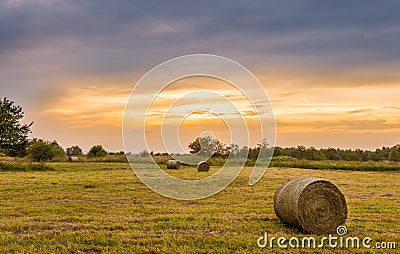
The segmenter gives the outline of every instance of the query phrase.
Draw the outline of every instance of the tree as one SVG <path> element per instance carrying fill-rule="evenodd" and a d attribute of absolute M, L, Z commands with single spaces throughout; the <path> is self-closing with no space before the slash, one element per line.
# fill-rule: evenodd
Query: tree
<path fill-rule="evenodd" d="M 262 143 L 257 144 L 258 153 L 257 160 L 266 161 L 267 161 L 271 158 L 273 154 L 273 150 L 270 146 L 267 140 L 267 139 L 264 138 L 261 142 Z"/>
<path fill-rule="evenodd" d="M 285 150 L 283 148 L 279 147 L 275 147 L 273 156 L 287 156 L 287 154 Z"/>
<path fill-rule="evenodd" d="M 255 147 L 253 148 L 249 148 L 248 153 L 248 159 L 252 160 L 256 160 L 258 158 L 260 151 L 260 147 Z"/>
<path fill-rule="evenodd" d="M 150 153 L 146 150 L 144 150 L 140 152 L 139 155 L 141 157 L 146 158 L 144 157 L 149 157 L 150 155 Z"/>
<path fill-rule="evenodd" d="M 233 158 L 239 158 L 240 154 L 240 148 L 238 144 L 231 144 L 229 148 L 228 146 L 227 148 L 229 155 Z"/>
<path fill-rule="evenodd" d="M 379 161 L 379 158 L 376 152 L 369 152 L 367 156 L 367 160 L 372 161 Z"/>
<path fill-rule="evenodd" d="M 241 148 L 239 152 L 239 158 L 246 158 L 248 157 L 249 149 L 247 146 L 245 146 Z"/>
<path fill-rule="evenodd" d="M 55 140 L 50 143 L 50 147 L 51 151 L 55 158 L 56 157 L 61 157 L 65 155 L 65 151 L 64 150 L 57 142 L 57 140 L 56 142 Z"/>
<path fill-rule="evenodd" d="M 96 145 L 94 146 L 89 150 L 88 155 L 90 157 L 103 157 L 107 155 L 107 151 L 101 146 L 103 145 Z"/>
<path fill-rule="evenodd" d="M 75 146 L 70 147 L 66 149 L 66 154 L 69 156 L 79 156 L 83 154 L 82 150 L 79 146 L 75 145 Z"/>
<path fill-rule="evenodd" d="M 215 139 L 209 136 L 205 136 L 203 137 L 198 137 L 195 141 L 191 142 L 188 146 L 190 149 L 189 153 L 193 154 L 198 153 L 199 156 L 206 157 L 210 156 L 215 157 L 224 157 L 224 158 L 228 157 L 231 147 L 226 147 L 226 145 L 222 143 L 217 139 Z"/>
<path fill-rule="evenodd" d="M 197 137 L 195 141 L 191 142 L 188 146 L 190 149 L 189 153 L 193 154 L 198 153 L 200 157 L 201 156 L 204 157 L 209 156 L 215 153 L 216 152 L 217 144 L 217 140 L 209 136 L 204 136 L 206 137 Z"/>
<path fill-rule="evenodd" d="M 313 160 L 321 161 L 326 159 L 325 155 L 324 154 L 321 150 L 315 150 L 314 152 L 313 150 L 312 158 L 313 156 Z"/>
<path fill-rule="evenodd" d="M 50 160 L 54 158 L 55 157 L 60 157 L 64 155 L 64 151 L 61 146 L 60 147 L 56 141 L 51 142 L 49 141 L 45 141 L 41 139 L 33 139 L 30 143 L 28 149 L 28 155 L 30 159 L 37 162 Z"/>
<path fill-rule="evenodd" d="M 299 145 L 294 152 L 293 157 L 299 159 L 304 159 L 306 158 L 306 154 L 307 150 L 303 145 Z"/>
<path fill-rule="evenodd" d="M 215 151 L 212 157 L 218 157 L 227 158 L 229 156 L 230 148 L 226 147 L 227 146 L 219 141 L 220 140 L 215 139 Z"/>
<path fill-rule="evenodd" d="M 391 148 L 389 154 L 389 158 L 388 156 L 389 161 L 399 161 L 399 153 L 395 148 Z"/>
<path fill-rule="evenodd" d="M 41 161 L 45 161 L 52 158 L 50 148 L 46 142 L 42 140 L 35 140 L 29 145 L 28 154 L 28 155 L 32 160 L 37 162 Z"/>
<path fill-rule="evenodd" d="M 21 124 L 20 121 L 23 117 L 24 113 L 21 106 L 15 105 L 13 101 L 8 100 L 7 98 L 2 98 L 4 99 L 0 99 L 0 150 L 7 155 L 12 156 L 22 156 L 26 154 L 26 150 L 28 143 L 28 134 L 33 123 L 27 124 Z"/>

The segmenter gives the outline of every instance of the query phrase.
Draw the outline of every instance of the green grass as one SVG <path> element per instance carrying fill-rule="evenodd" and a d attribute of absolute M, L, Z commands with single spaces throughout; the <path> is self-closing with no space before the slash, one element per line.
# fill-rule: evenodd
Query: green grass
<path fill-rule="evenodd" d="M 400 192 L 399 171 L 370 172 L 318 170 L 283 168 L 270 168 L 259 182 L 253 186 L 247 185 L 251 167 L 246 168 L 234 183 L 218 194 L 206 199 L 194 201 L 179 201 L 163 197 L 149 189 L 140 182 L 126 163 L 96 163 L 92 162 L 64 163 L 48 163 L 56 171 L 0 172 L 0 253 L 234 253 L 265 253 L 269 252 L 282 253 L 289 252 L 278 248 L 263 249 L 257 248 L 256 241 L 265 232 L 277 237 L 282 236 L 287 237 L 296 236 L 302 238 L 303 234 L 282 224 L 273 212 L 273 194 L 277 187 L 288 179 L 311 176 L 324 178 L 336 184 L 344 194 L 348 202 L 349 216 L 346 225 L 350 236 L 368 236 L 377 241 L 394 241 L 400 244 Z M 188 179 L 197 179 L 217 171 L 218 167 L 212 167 L 211 172 L 202 174 L 198 173 L 194 167 L 183 166 L 180 170 L 166 171 L 175 176 Z M 365 249 L 341 249 L 337 253 L 378 253 Z M 304 252 L 332 253 L 330 248 L 314 250 L 303 249 Z M 398 246 L 392 253 L 397 253 L 400 247 Z M 297 253 L 298 249 L 290 252 Z"/>
<path fill-rule="evenodd" d="M 379 161 L 381 162 L 368 161 L 364 162 L 354 161 L 330 161 L 328 160 L 320 161 L 300 160 L 284 157 L 285 159 L 282 160 L 278 157 L 272 159 L 270 166 L 277 167 L 295 168 L 314 169 L 344 170 L 365 171 L 400 171 L 400 163 L 396 162 L 387 162 Z"/>
<path fill-rule="evenodd" d="M 24 163 L 18 162 L 11 162 L 13 163 L 7 162 L 0 162 L 0 171 L 12 171 L 10 172 L 16 171 L 14 172 L 23 171 L 44 171 L 55 170 L 52 166 L 41 163 L 30 163 L 22 162 Z"/>
<path fill-rule="evenodd" d="M 400 162 L 378 161 L 379 162 L 372 161 L 334 161 L 326 160 L 320 161 L 304 160 L 296 159 L 286 156 L 279 156 L 277 157 L 273 157 L 270 164 L 271 167 L 298 168 L 309 169 L 314 169 L 341 170 L 368 171 L 400 171 Z M 226 159 L 218 158 L 212 158 L 207 161 L 212 165 L 216 166 L 220 166 L 225 165 Z M 170 157 L 157 156 L 154 159 L 159 165 L 163 165 Z M 246 163 L 247 166 L 254 166 L 255 162 L 254 160 L 247 160 Z"/>

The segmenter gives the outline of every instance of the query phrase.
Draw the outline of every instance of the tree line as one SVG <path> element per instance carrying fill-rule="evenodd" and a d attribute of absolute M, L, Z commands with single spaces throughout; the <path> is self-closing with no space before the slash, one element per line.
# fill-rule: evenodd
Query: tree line
<path fill-rule="evenodd" d="M 56 157 L 71 156 L 79 156 L 83 155 L 82 149 L 78 146 L 73 146 L 64 150 L 56 141 L 51 141 L 35 138 L 29 139 L 27 135 L 31 132 L 30 128 L 33 124 L 33 122 L 26 124 L 19 123 L 25 115 L 21 106 L 17 105 L 12 101 L 6 98 L 0 98 L 0 155 L 15 157 L 22 157 L 26 156 L 33 161 L 45 161 L 50 160 Z M 89 151 L 87 155 L 89 157 L 102 157 L 108 154 L 106 150 L 100 145 L 94 145 Z"/>
<path fill-rule="evenodd" d="M 300 159 L 320 161 L 324 160 L 345 161 L 400 161 L 400 145 L 396 145 L 392 147 L 383 147 L 373 151 L 357 149 L 321 148 L 309 147 L 301 146 L 284 148 L 280 147 L 271 148 L 266 140 L 261 141 L 256 147 L 241 147 L 237 144 L 225 145 L 218 140 L 207 136 L 203 137 L 199 137 L 189 144 L 190 153 L 198 153 L 201 157 L 211 153 L 213 157 L 226 158 L 230 156 L 234 158 L 241 158 L 246 157 L 250 160 L 256 160 L 261 152 L 273 153 L 273 157 L 284 156 Z M 82 149 L 78 146 L 69 147 L 64 150 L 56 141 L 49 141 L 35 138 L 31 139 L 27 138 L 33 123 L 25 124 L 21 124 L 20 121 L 25 116 L 21 106 L 15 104 L 6 97 L 0 100 L 0 155 L 15 157 L 20 157 L 27 156 L 34 161 L 45 161 L 50 160 L 56 157 L 69 156 L 79 156 L 83 155 Z M 109 154 L 115 154 L 115 153 L 109 153 L 100 145 L 95 145 L 89 151 L 87 157 L 103 157 Z M 150 152 L 151 155 L 169 155 L 158 153 Z M 117 153 L 123 155 L 123 151 Z"/>
<path fill-rule="evenodd" d="M 236 144 L 226 145 L 215 139 L 214 140 L 210 137 L 198 137 L 197 139 L 189 144 L 190 153 L 198 153 L 201 157 L 202 153 L 206 152 L 210 149 L 214 148 L 215 150 L 213 157 L 227 158 L 228 156 L 242 158 L 247 155 L 247 159 L 252 160 L 256 160 L 263 149 L 273 152 L 273 157 L 286 156 L 297 159 L 320 161 L 326 160 L 341 161 L 393 161 L 397 162 L 400 161 L 400 145 L 396 145 L 392 147 L 384 147 L 377 149 L 374 151 L 358 149 L 320 148 L 322 149 L 317 149 L 314 147 L 306 147 L 301 145 L 294 147 L 283 148 L 278 146 L 271 148 L 266 140 L 264 140 L 255 147 L 251 148 L 246 146 L 242 147 Z"/>

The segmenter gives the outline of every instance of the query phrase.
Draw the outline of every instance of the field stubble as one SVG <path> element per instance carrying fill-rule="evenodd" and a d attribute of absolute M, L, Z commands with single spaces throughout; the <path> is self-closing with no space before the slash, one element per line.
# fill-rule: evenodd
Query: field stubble
<path fill-rule="evenodd" d="M 260 249 L 255 242 L 265 232 L 272 236 L 279 237 L 306 236 L 296 230 L 285 226 L 277 218 L 273 210 L 273 196 L 276 188 L 286 180 L 301 177 L 320 177 L 328 180 L 337 185 L 346 197 L 349 210 L 349 217 L 346 224 L 349 236 L 370 237 L 376 241 L 389 241 L 400 242 L 400 183 L 398 179 L 399 173 L 394 171 L 380 172 L 366 172 L 331 170 L 318 170 L 283 168 L 270 168 L 259 182 L 253 186 L 246 185 L 252 168 L 246 167 L 234 183 L 218 194 L 206 199 L 193 201 L 180 201 L 166 198 L 152 191 L 140 182 L 126 163 L 50 163 L 55 171 L 35 172 L 0 172 L 0 252 L 55 253 L 160 253 L 226 253 L 239 252 L 244 253 L 265 252 L 288 253 L 280 248 L 268 249 Z M 219 169 L 213 166 L 209 172 L 199 174 L 196 168 L 184 166 L 179 170 L 168 171 L 173 176 L 188 179 L 194 179 L 214 173 Z M 365 249 L 338 249 L 334 251 L 346 253 L 373 252 Z M 302 248 L 302 251 L 330 253 L 333 249 L 326 248 L 315 250 Z M 395 254 L 399 247 L 391 252 Z M 294 254 L 299 250 L 291 250 Z"/>

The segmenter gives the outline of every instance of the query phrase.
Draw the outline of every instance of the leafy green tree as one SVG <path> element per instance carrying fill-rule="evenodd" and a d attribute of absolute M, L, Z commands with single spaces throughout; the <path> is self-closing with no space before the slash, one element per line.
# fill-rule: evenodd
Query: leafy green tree
<path fill-rule="evenodd" d="M 395 148 L 391 148 L 389 152 L 389 158 L 388 156 L 389 161 L 395 161 L 395 162 L 399 161 L 399 153 Z"/>
<path fill-rule="evenodd" d="M 79 146 L 75 145 L 75 146 L 70 147 L 66 149 L 66 154 L 69 156 L 79 156 L 83 154 L 82 150 Z"/>
<path fill-rule="evenodd" d="M 150 153 L 146 150 L 144 150 L 140 152 L 139 155 L 141 157 L 146 158 L 144 157 L 149 157 L 150 155 Z"/>
<path fill-rule="evenodd" d="M 229 156 L 230 148 L 226 147 L 227 146 L 219 141 L 220 140 L 215 139 L 215 152 L 212 157 L 216 157 L 227 158 Z"/>
<path fill-rule="evenodd" d="M 239 158 L 240 152 L 240 148 L 238 144 L 232 144 L 226 149 L 229 151 L 229 155 L 233 158 Z"/>
<path fill-rule="evenodd" d="M 45 141 L 41 140 L 35 140 L 29 145 L 28 154 L 28 155 L 33 161 L 37 161 L 37 162 L 41 161 L 45 161 L 49 159 L 51 159 L 51 150 L 47 143 Z"/>
<path fill-rule="evenodd" d="M 249 148 L 246 146 L 245 146 L 241 148 L 239 152 L 239 156 L 237 157 L 242 158 L 247 158 L 249 153 Z"/>
<path fill-rule="evenodd" d="M 262 143 L 257 144 L 258 154 L 258 155 L 257 159 L 261 159 L 263 161 L 267 160 L 271 158 L 273 154 L 273 148 L 270 147 L 268 142 L 267 139 L 264 139 L 260 142 Z"/>
<path fill-rule="evenodd" d="M 376 149 L 376 152 L 378 156 L 379 161 L 380 160 L 388 160 L 390 149 L 390 147 L 384 147 L 383 145 L 382 149 Z"/>
<path fill-rule="evenodd" d="M 28 149 L 28 155 L 30 159 L 37 162 L 50 160 L 54 158 L 55 157 L 60 157 L 64 155 L 64 151 L 61 146 L 60 147 L 56 141 L 51 142 L 49 141 L 45 141 L 41 139 L 35 139 L 30 142 Z"/>
<path fill-rule="evenodd" d="M 88 155 L 90 157 L 103 157 L 107 155 L 107 151 L 101 146 L 103 145 L 96 145 L 94 146 L 89 150 Z"/>
<path fill-rule="evenodd" d="M 28 143 L 28 133 L 30 132 L 30 128 L 33 123 L 27 124 L 21 124 L 20 121 L 23 117 L 24 113 L 21 106 L 15 105 L 13 101 L 8 100 L 7 98 L 2 98 L 4 99 L 0 99 L 0 153 L 1 151 L 5 154 L 11 156 L 22 156 L 26 154 L 26 150 Z"/>
<path fill-rule="evenodd" d="M 304 159 L 306 158 L 306 154 L 307 150 L 303 145 L 299 145 L 299 147 L 298 145 L 294 152 L 293 157 L 300 159 Z"/>
<path fill-rule="evenodd" d="M 379 158 L 376 152 L 369 152 L 367 156 L 367 160 L 370 161 L 379 161 Z"/>
<path fill-rule="evenodd" d="M 281 147 L 275 147 L 273 156 L 287 156 L 287 152 Z"/>
<path fill-rule="evenodd" d="M 258 157 L 260 152 L 260 148 L 259 147 L 255 147 L 253 148 L 249 148 L 248 153 L 248 159 L 252 160 L 256 160 Z"/>
<path fill-rule="evenodd" d="M 325 156 L 323 152 L 319 150 L 314 150 L 312 156 L 314 161 L 315 160 L 320 161 L 325 160 Z"/>
<path fill-rule="evenodd" d="M 55 140 L 50 143 L 50 147 L 51 151 L 55 158 L 56 157 L 61 157 L 65 155 L 65 151 L 64 150 L 57 142 L 57 140 L 56 142 Z"/>
<path fill-rule="evenodd" d="M 202 137 L 197 137 L 195 141 L 191 142 L 188 146 L 190 150 L 189 152 L 192 154 L 198 153 L 199 156 L 205 157 L 210 155 L 216 153 L 217 147 L 217 142 L 219 142 L 219 141 L 209 136 L 206 136 Z"/>
<path fill-rule="evenodd" d="M 322 149 L 323 153 L 324 152 L 326 159 L 331 160 L 339 160 L 340 156 L 339 157 L 337 149 L 335 149 L 330 147 L 326 149 Z"/>

